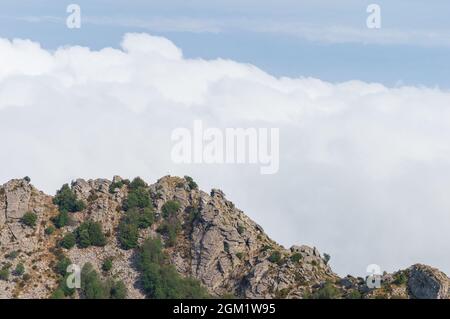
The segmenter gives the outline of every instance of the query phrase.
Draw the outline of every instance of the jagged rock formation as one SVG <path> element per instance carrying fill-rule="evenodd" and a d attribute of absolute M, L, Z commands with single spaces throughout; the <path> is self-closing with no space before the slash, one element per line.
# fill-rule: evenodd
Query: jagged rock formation
<path fill-rule="evenodd" d="M 140 244 L 147 238 L 158 236 L 158 229 L 162 222 L 161 209 L 166 202 L 174 200 L 181 204 L 176 217 L 182 227 L 176 238 L 175 245 L 164 248 L 171 262 L 182 276 L 198 278 L 212 296 L 226 296 L 233 295 L 240 298 L 306 298 L 310 297 L 361 298 L 448 298 L 449 278 L 440 271 L 424 265 L 416 265 L 397 273 L 384 275 L 382 289 L 368 289 L 364 279 L 350 276 L 339 278 L 331 269 L 315 247 L 297 246 L 286 249 L 269 238 L 262 228 L 226 199 L 222 191 L 214 189 L 209 194 L 195 188 L 184 178 L 166 176 L 148 187 L 149 195 L 156 210 L 156 221 L 150 228 L 140 230 L 139 239 Z M 99 272 L 105 258 L 114 258 L 114 264 L 111 274 L 124 282 L 128 289 L 128 298 L 145 298 L 139 283 L 139 273 L 136 269 L 134 251 L 121 249 L 117 237 L 117 228 L 124 213 L 122 207 L 128 195 L 128 185 L 120 183 L 122 179 L 116 176 L 113 180 L 99 179 L 86 181 L 81 179 L 74 181 L 71 187 L 76 196 L 86 204 L 86 208 L 79 212 L 71 213 L 72 223 L 50 234 L 44 230 L 52 224 L 52 218 L 58 215 L 58 207 L 54 205 L 51 197 L 35 189 L 27 179 L 13 180 L 0 187 L 0 268 L 7 266 L 12 270 L 20 263 L 24 264 L 27 276 L 12 276 L 5 280 L 0 280 L 0 298 L 48 298 L 57 286 L 57 277 L 53 270 L 55 263 L 54 247 L 64 234 L 75 229 L 81 222 L 89 220 L 100 222 L 108 241 L 104 247 L 73 248 L 64 251 L 74 264 L 82 265 L 90 261 Z M 36 227 L 23 226 L 21 219 L 27 211 L 37 215 Z"/>

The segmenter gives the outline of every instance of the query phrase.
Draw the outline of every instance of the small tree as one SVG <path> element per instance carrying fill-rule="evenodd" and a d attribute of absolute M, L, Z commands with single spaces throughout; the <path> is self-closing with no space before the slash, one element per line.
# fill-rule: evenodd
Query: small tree
<path fill-rule="evenodd" d="M 70 220 L 70 218 L 67 211 L 61 211 L 58 216 L 53 219 L 53 222 L 57 228 L 61 228 L 64 227 L 69 224 Z"/>
<path fill-rule="evenodd" d="M 167 201 L 162 207 L 162 214 L 164 218 L 167 218 L 176 214 L 180 208 L 180 203 L 176 201 L 170 200 L 171 201 Z"/>
<path fill-rule="evenodd" d="M 292 262 L 298 263 L 302 258 L 302 255 L 299 253 L 294 253 L 290 258 Z"/>
<path fill-rule="evenodd" d="M 25 271 L 25 267 L 24 267 L 23 263 L 18 263 L 14 271 L 14 275 L 17 276 L 21 276 L 23 275 Z"/>
<path fill-rule="evenodd" d="M 275 263 L 279 263 L 281 261 L 281 257 L 282 257 L 280 252 L 279 251 L 275 251 L 268 257 L 270 258 L 268 258 L 270 262 Z"/>
<path fill-rule="evenodd" d="M 67 249 L 70 249 L 75 246 L 76 240 L 76 239 L 73 233 L 67 233 L 63 238 L 60 243 L 60 246 Z"/>
<path fill-rule="evenodd" d="M 188 185 L 191 190 L 198 189 L 198 185 L 197 184 L 193 179 L 192 177 L 188 176 L 184 176 L 185 180 L 187 181 Z"/>
<path fill-rule="evenodd" d="M 35 213 L 31 212 L 26 212 L 22 218 L 22 223 L 30 227 L 34 227 L 36 224 L 37 219 L 37 215 Z"/>
<path fill-rule="evenodd" d="M 101 225 L 97 222 L 88 221 L 81 224 L 75 231 L 76 235 L 76 239 L 79 247 L 82 248 L 86 248 L 92 245 L 100 247 L 106 245 L 106 238 L 102 231 Z"/>
<path fill-rule="evenodd" d="M 50 235 L 54 233 L 55 229 L 55 227 L 51 225 L 49 226 L 45 229 L 45 233 L 46 235 Z"/>
<path fill-rule="evenodd" d="M 59 258 L 57 263 L 56 264 L 55 269 L 56 273 L 61 274 L 59 275 L 65 276 L 67 271 L 67 267 L 72 264 L 71 260 L 67 257 L 63 255 L 62 254 Z"/>
<path fill-rule="evenodd" d="M 10 272 L 9 267 L 11 266 L 6 265 L 4 266 L 0 269 L 0 280 L 7 281 L 9 280 Z"/>
<path fill-rule="evenodd" d="M 143 208 L 148 207 L 152 204 L 151 203 L 150 195 L 147 189 L 142 187 L 138 187 L 140 188 L 131 189 L 128 195 L 128 199 L 124 201 L 124 210 L 127 211 L 134 208 Z"/>
<path fill-rule="evenodd" d="M 112 269 L 113 263 L 112 258 L 108 258 L 106 259 L 105 259 L 102 266 L 102 270 L 106 272 L 110 271 Z"/>
<path fill-rule="evenodd" d="M 111 292 L 111 299 L 124 299 L 127 297 L 128 291 L 127 287 L 126 286 L 123 282 L 124 281 L 117 281 L 112 285 Z"/>
<path fill-rule="evenodd" d="M 57 288 L 52 294 L 50 298 L 53 299 L 65 299 L 65 295 L 63 290 L 61 288 Z"/>
<path fill-rule="evenodd" d="M 133 223 L 128 222 L 125 218 L 120 222 L 118 232 L 118 238 L 122 248 L 126 250 L 130 249 L 135 248 L 137 247 L 138 243 L 139 234 L 137 225 Z"/>
<path fill-rule="evenodd" d="M 313 299 L 337 299 L 340 295 L 340 293 L 338 289 L 330 282 L 326 282 L 323 287 L 318 290 L 315 294 L 312 295 Z"/>
<path fill-rule="evenodd" d="M 325 253 L 324 252 L 324 256 L 323 259 L 325 264 L 328 264 L 329 260 L 330 262 L 331 256 L 329 254 Z"/>
<path fill-rule="evenodd" d="M 130 183 L 129 187 L 134 190 L 140 188 L 146 188 L 148 186 L 145 182 L 144 180 L 139 177 L 135 177 L 131 183 Z"/>
<path fill-rule="evenodd" d="M 58 206 L 60 211 L 73 212 L 77 212 L 83 210 L 85 207 L 84 201 L 78 200 L 77 199 L 76 195 L 73 191 L 68 184 L 64 184 L 60 190 L 58 190 L 56 195 L 53 200 L 54 204 Z"/>
<path fill-rule="evenodd" d="M 139 219 L 139 228 L 147 228 L 151 226 L 154 222 L 155 217 L 155 213 L 153 207 L 147 207 L 145 208 L 144 208 L 141 215 Z"/>

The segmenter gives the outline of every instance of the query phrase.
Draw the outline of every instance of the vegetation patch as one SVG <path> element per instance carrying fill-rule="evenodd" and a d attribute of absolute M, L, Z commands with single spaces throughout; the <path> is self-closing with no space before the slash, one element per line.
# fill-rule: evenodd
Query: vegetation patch
<path fill-rule="evenodd" d="M 198 280 L 191 278 L 183 278 L 179 275 L 174 266 L 169 264 L 167 258 L 162 249 L 162 244 L 160 239 L 147 239 L 138 252 L 138 267 L 141 274 L 141 278 L 143 289 L 147 297 L 155 299 L 190 299 L 209 298 L 208 294 L 205 288 L 203 288 Z"/>

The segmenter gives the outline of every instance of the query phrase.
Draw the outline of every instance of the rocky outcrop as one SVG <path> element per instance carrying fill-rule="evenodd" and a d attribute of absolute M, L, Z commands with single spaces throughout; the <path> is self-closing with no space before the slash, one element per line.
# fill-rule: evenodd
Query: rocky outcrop
<path fill-rule="evenodd" d="M 449 296 L 449 290 L 448 292 L 449 285 L 449 281 L 446 275 L 440 271 L 434 268 L 425 265 L 417 264 L 411 267 L 409 273 L 408 287 L 412 297 L 420 299 L 447 299 Z"/>
<path fill-rule="evenodd" d="M 229 200 L 221 190 L 214 189 L 209 193 L 200 190 L 185 178 L 165 176 L 147 187 L 150 200 L 155 208 L 156 220 L 150 228 L 140 230 L 139 239 L 140 244 L 147 238 L 159 236 L 158 229 L 163 221 L 162 206 L 169 201 L 176 201 L 181 205 L 175 217 L 181 226 L 174 244 L 164 247 L 170 262 L 182 276 L 197 278 L 212 296 L 233 296 L 241 298 L 306 298 L 324 296 L 320 292 L 327 285 L 327 293 L 333 292 L 332 298 L 448 298 L 448 277 L 441 272 L 425 265 L 415 265 L 406 270 L 383 275 L 381 289 L 368 289 L 364 279 L 350 276 L 339 278 L 331 269 L 316 247 L 297 245 L 287 249 L 275 242 L 266 235 L 263 228 L 250 219 Z M 109 275 L 126 283 L 130 298 L 145 298 L 139 283 L 139 274 L 135 265 L 135 255 L 133 250 L 123 250 L 118 243 L 117 231 L 120 220 L 124 216 L 123 205 L 128 196 L 129 182 L 116 175 L 112 181 L 101 179 L 90 180 L 78 179 L 70 184 L 78 200 L 84 201 L 85 207 L 81 212 L 70 213 L 71 223 L 52 233 L 46 233 L 45 229 L 52 225 L 52 220 L 58 213 L 58 207 L 53 204 L 53 198 L 37 190 L 29 183 L 29 179 L 13 180 L 0 187 L 0 268 L 7 265 L 12 269 L 22 262 L 30 278 L 26 280 L 17 278 L 0 281 L 0 298 L 48 298 L 57 285 L 57 277 L 54 272 L 55 258 L 54 252 L 58 241 L 65 235 L 86 220 L 99 221 L 107 238 L 107 244 L 103 247 L 74 248 L 63 251 L 73 262 L 81 266 L 89 261 L 100 272 L 104 259 L 114 259 L 114 266 Z M 28 211 L 35 213 L 38 219 L 35 227 L 26 227 L 21 222 L 21 217 Z M 168 239 L 162 236 L 163 243 Z"/>
<path fill-rule="evenodd" d="M 3 186 L 4 198 L 5 201 L 4 206 L 6 206 L 5 215 L 5 219 L 18 219 L 22 218 L 24 214 L 28 211 L 31 194 L 32 189 L 27 180 L 23 179 L 19 179 L 15 180 L 11 180 Z"/>

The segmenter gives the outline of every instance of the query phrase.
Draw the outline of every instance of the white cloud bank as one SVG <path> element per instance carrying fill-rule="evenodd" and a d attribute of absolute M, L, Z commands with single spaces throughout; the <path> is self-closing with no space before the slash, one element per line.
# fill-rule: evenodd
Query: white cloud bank
<path fill-rule="evenodd" d="M 80 47 L 68 47 L 49 52 L 29 40 L 0 40 L 0 182 L 29 174 L 36 186 L 52 193 L 63 183 L 77 177 L 111 177 L 115 174 L 131 177 L 139 175 L 151 181 L 163 175 L 192 175 L 203 188 L 219 187 L 277 240 L 288 246 L 295 243 L 311 244 L 332 255 L 332 264 L 339 273 L 364 274 L 367 264 L 375 263 L 389 271 L 418 262 L 431 264 L 450 272 L 450 93 L 437 89 L 410 87 L 388 88 L 382 85 L 353 81 L 335 84 L 309 78 L 276 78 L 253 66 L 225 60 L 184 59 L 181 50 L 166 39 L 142 34 L 129 34 L 124 37 L 121 50 L 108 48 L 96 52 Z M 280 171 L 275 175 L 260 176 L 258 167 L 241 165 L 173 165 L 170 158 L 172 129 L 179 127 L 191 127 L 194 119 L 202 119 L 207 125 L 217 127 L 279 127 L 281 140 Z"/>

